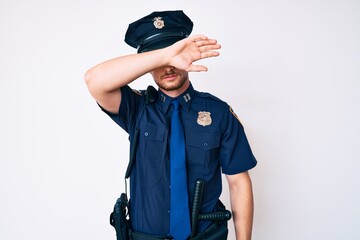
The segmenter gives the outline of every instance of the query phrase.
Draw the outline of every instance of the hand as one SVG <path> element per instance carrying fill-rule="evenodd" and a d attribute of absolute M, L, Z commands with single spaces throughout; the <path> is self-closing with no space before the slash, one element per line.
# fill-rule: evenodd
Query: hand
<path fill-rule="evenodd" d="M 170 59 L 169 61 L 169 65 L 181 70 L 197 72 L 203 71 L 207 71 L 206 67 L 202 65 L 194 65 L 193 63 L 198 60 L 213 57 L 219 56 L 219 52 L 213 50 L 217 50 L 221 48 L 221 45 L 217 43 L 216 39 L 210 39 L 203 35 L 195 35 L 177 42 L 166 49 L 168 51 Z"/>

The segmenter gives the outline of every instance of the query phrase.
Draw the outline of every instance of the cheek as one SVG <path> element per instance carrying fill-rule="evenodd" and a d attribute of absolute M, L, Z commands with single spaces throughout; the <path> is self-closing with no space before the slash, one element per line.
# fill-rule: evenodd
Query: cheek
<path fill-rule="evenodd" d="M 150 73 L 154 79 L 156 79 L 160 76 L 159 72 L 154 71 L 150 72 Z"/>

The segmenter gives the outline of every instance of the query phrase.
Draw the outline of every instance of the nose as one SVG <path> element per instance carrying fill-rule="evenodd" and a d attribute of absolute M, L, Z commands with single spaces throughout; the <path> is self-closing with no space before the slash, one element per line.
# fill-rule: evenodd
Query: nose
<path fill-rule="evenodd" d="M 175 67 L 171 66 L 167 66 L 163 69 L 167 72 L 174 71 Z"/>

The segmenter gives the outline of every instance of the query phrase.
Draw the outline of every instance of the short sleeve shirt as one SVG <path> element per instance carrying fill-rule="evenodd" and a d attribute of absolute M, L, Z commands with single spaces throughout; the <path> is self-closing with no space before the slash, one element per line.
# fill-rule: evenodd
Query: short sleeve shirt
<path fill-rule="evenodd" d="M 112 114 L 103 109 L 110 117 L 132 137 L 136 127 L 140 130 L 139 140 L 136 155 L 135 164 L 131 173 L 130 182 L 131 222 L 134 231 L 160 236 L 165 236 L 169 234 L 170 204 L 170 184 L 169 153 L 170 103 L 172 99 L 160 91 L 156 92 L 156 100 L 151 103 L 147 102 L 144 91 L 138 92 L 126 86 L 121 88 L 122 100 L 118 114 Z M 180 112 L 185 134 L 186 153 L 189 199 L 190 206 L 192 206 L 195 183 L 199 178 L 204 180 L 204 186 L 202 204 L 200 212 L 205 213 L 213 211 L 222 192 L 221 172 L 225 174 L 232 175 L 246 171 L 256 166 L 257 162 L 251 150 L 242 125 L 228 104 L 208 93 L 197 92 L 191 84 L 188 89 L 181 96 L 177 97 L 181 105 Z M 203 231 L 211 223 L 204 221 L 199 223 L 199 232 Z"/>

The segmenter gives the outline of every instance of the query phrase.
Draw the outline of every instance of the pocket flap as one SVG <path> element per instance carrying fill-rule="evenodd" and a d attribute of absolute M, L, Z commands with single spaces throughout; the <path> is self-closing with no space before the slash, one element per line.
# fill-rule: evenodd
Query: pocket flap
<path fill-rule="evenodd" d="M 162 141 L 164 140 L 165 128 L 161 127 L 156 127 L 148 125 L 143 129 L 142 133 L 142 137 L 146 140 L 158 141 Z"/>

